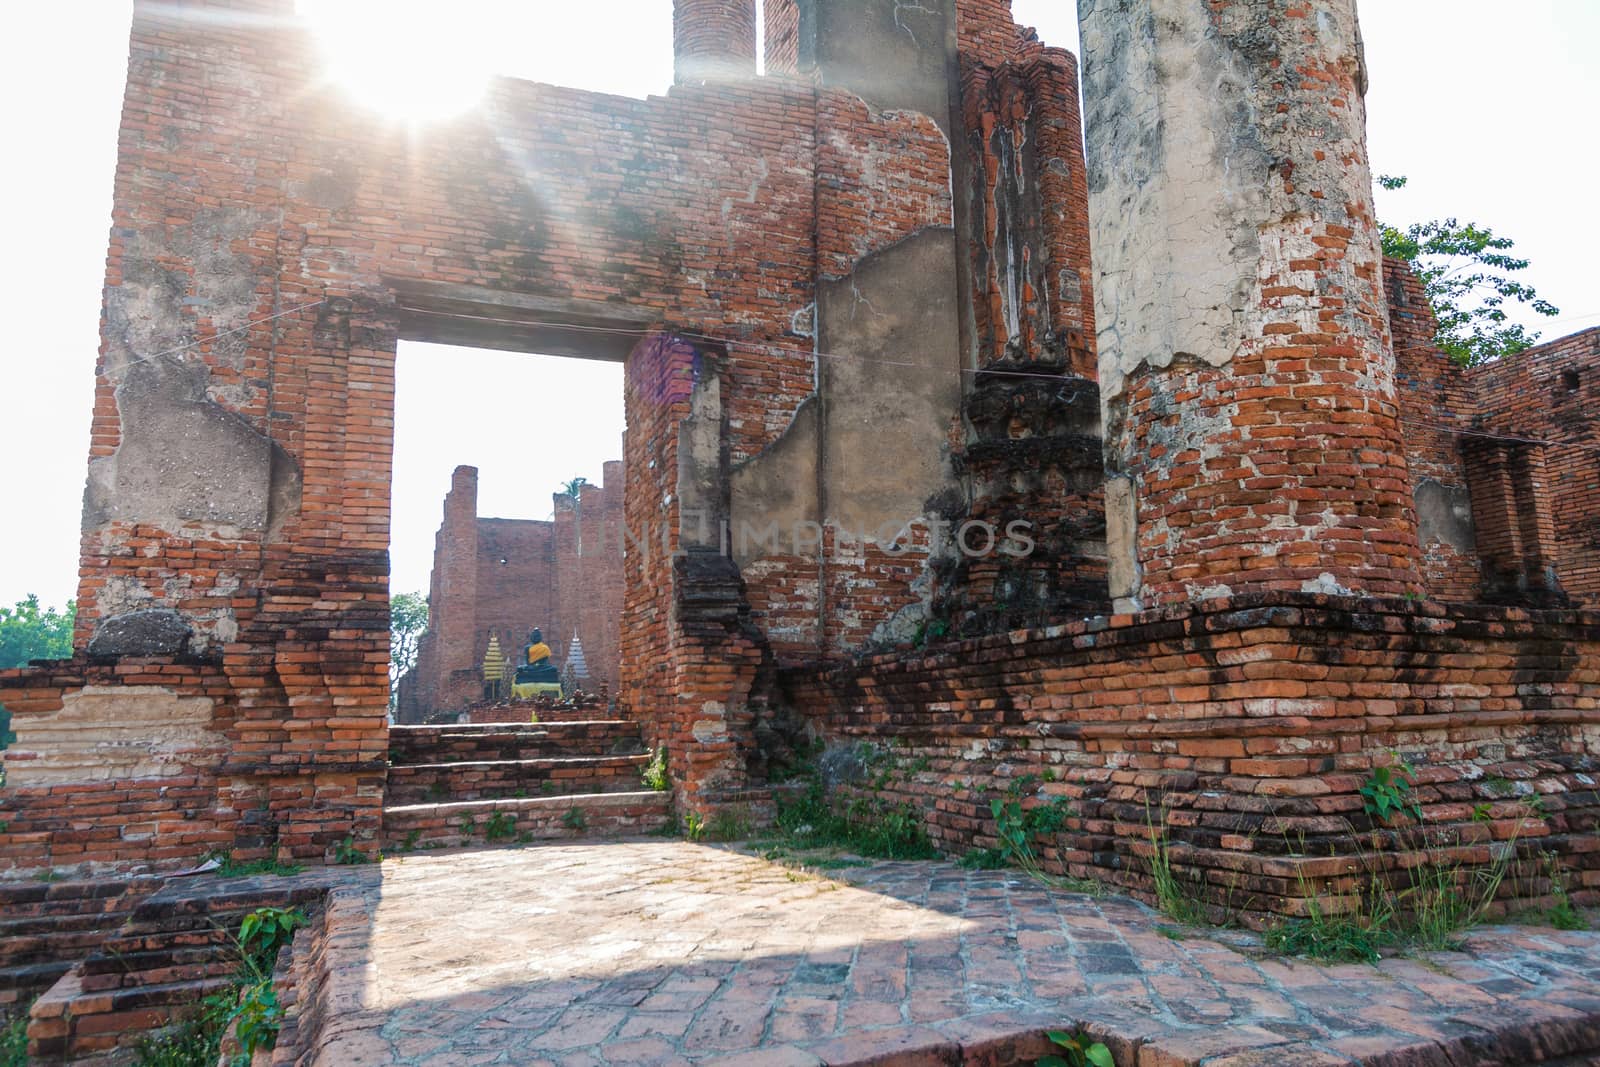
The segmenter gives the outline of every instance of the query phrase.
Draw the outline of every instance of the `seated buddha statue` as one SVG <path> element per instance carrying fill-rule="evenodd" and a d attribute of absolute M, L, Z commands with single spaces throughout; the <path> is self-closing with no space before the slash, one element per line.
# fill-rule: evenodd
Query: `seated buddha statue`
<path fill-rule="evenodd" d="M 529 634 L 529 641 L 524 650 L 524 662 L 517 667 L 515 677 L 515 684 L 540 683 L 560 685 L 559 671 L 551 661 L 551 648 L 542 641 L 542 631 L 536 628 Z"/>

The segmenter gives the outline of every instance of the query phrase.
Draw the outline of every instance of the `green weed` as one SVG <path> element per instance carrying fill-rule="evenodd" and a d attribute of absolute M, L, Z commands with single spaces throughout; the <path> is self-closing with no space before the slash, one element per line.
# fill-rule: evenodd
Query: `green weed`
<path fill-rule="evenodd" d="M 977 870 L 995 870 L 1005 868 L 1008 864 L 1008 857 L 1005 849 L 995 848 L 977 848 L 970 851 L 960 858 L 959 863 L 962 868 Z"/>
<path fill-rule="evenodd" d="M 27 1031 L 29 1006 L 23 1006 L 19 1014 L 8 1020 L 0 1032 L 0 1067 L 27 1067 Z"/>
<path fill-rule="evenodd" d="M 371 862 L 371 860 L 356 844 L 353 837 L 347 837 L 335 848 L 335 863 L 341 865 L 359 865 Z"/>
<path fill-rule="evenodd" d="M 1158 910 L 1176 922 L 1192 925 L 1206 924 L 1208 918 L 1204 902 L 1179 878 L 1172 861 L 1170 842 L 1167 838 L 1164 822 L 1158 827 L 1147 805 L 1146 812 L 1147 834 L 1152 850 L 1150 864 Z"/>
<path fill-rule="evenodd" d="M 653 791 L 667 791 L 671 785 L 667 764 L 667 749 L 663 745 L 655 750 L 650 761 L 641 769 L 641 779 L 645 787 Z"/>
<path fill-rule="evenodd" d="M 1036 1060 L 1035 1067 L 1116 1067 L 1114 1059 L 1108 1047 L 1081 1032 L 1047 1031 L 1046 1035 L 1059 1052 Z"/>
<path fill-rule="evenodd" d="M 705 831 L 711 840 L 721 842 L 741 840 L 750 836 L 751 826 L 748 812 L 740 806 L 726 806 L 716 809 Z"/>
<path fill-rule="evenodd" d="M 218 1067 L 223 1036 L 232 1025 L 241 1050 L 232 1059 L 230 1067 L 246 1067 L 257 1051 L 274 1048 L 284 1013 L 273 986 L 272 973 L 280 949 L 292 939 L 294 931 L 305 924 L 305 915 L 298 909 L 260 908 L 245 916 L 231 946 L 241 965 L 230 988 L 205 1000 L 167 1032 L 142 1039 L 135 1048 L 134 1067 Z"/>
<path fill-rule="evenodd" d="M 930 859 L 937 854 L 919 816 L 909 805 L 891 803 L 879 797 L 857 796 L 837 803 L 828 797 L 820 779 L 813 775 L 804 792 L 778 800 L 776 827 L 784 841 L 792 847 L 807 849 L 833 847 L 850 850 L 869 857 L 892 859 Z"/>
<path fill-rule="evenodd" d="M 220 878 L 228 879 L 266 875 L 274 875 L 285 876 L 298 874 L 304 871 L 304 865 L 281 862 L 272 857 L 249 861 L 238 861 L 233 859 L 230 852 L 224 850 L 208 854 L 204 859 L 209 860 L 215 859 L 219 864 L 214 873 Z"/>
<path fill-rule="evenodd" d="M 563 826 L 575 833 L 579 833 L 587 829 L 588 823 L 587 817 L 582 808 L 572 807 L 562 816 L 561 822 Z"/>
<path fill-rule="evenodd" d="M 1420 825 L 1423 820 L 1422 810 L 1414 790 L 1415 769 L 1399 756 L 1398 752 L 1391 752 L 1395 764 L 1374 767 L 1369 776 L 1359 788 L 1364 810 L 1379 822 L 1388 824 L 1397 813 L 1407 815 Z"/>
<path fill-rule="evenodd" d="M 1369 851 L 1359 850 L 1356 859 L 1367 874 L 1366 882 L 1346 908 L 1331 911 L 1304 875 L 1299 876 L 1301 893 L 1308 899 L 1308 914 L 1270 927 L 1265 933 L 1266 946 L 1276 952 L 1332 961 L 1377 962 L 1383 955 L 1418 950 L 1451 950 L 1460 946 L 1460 934 L 1483 920 L 1516 862 L 1518 834 L 1495 846 L 1489 865 L 1469 869 L 1459 862 L 1428 862 L 1405 870 L 1403 881 L 1381 873 L 1381 865 Z"/>
<path fill-rule="evenodd" d="M 484 826 L 484 836 L 486 841 L 491 843 L 513 839 L 516 835 L 515 824 L 515 817 L 506 812 L 491 812 L 486 819 Z"/>

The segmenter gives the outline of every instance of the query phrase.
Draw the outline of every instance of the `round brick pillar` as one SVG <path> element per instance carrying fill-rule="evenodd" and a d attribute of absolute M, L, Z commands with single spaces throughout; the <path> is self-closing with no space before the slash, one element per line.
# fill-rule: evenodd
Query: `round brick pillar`
<path fill-rule="evenodd" d="M 1415 521 L 1394 387 L 1394 366 L 1365 138 L 1365 70 L 1353 0 L 1080 0 L 1100 379 L 1105 410 L 1108 546 L 1113 595 L 1123 609 L 1254 592 L 1283 590 L 1398 596 L 1420 589 Z"/>
<path fill-rule="evenodd" d="M 756 0 L 674 0 L 674 38 L 675 80 L 679 83 L 743 80 L 756 77 Z"/>

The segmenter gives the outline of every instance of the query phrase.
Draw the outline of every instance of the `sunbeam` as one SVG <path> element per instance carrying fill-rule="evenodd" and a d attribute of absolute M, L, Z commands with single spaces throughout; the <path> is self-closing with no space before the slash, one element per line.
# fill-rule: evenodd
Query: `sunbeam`
<path fill-rule="evenodd" d="M 392 119 L 418 123 L 446 119 L 471 108 L 481 99 L 491 71 L 482 59 L 483 47 L 472 31 L 491 25 L 485 0 L 459 0 L 447 6 L 421 0 L 298 0 L 297 11 L 311 25 L 321 45 L 331 80 L 364 105 Z"/>

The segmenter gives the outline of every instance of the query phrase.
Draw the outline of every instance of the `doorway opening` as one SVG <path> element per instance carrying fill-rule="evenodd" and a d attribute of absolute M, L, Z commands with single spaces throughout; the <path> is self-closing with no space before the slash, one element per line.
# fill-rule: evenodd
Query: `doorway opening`
<path fill-rule="evenodd" d="M 402 340 L 397 353 L 391 524 L 391 720 L 403 724 L 494 721 L 508 703 L 618 693 L 622 599 L 623 429 L 623 364 L 605 357 L 587 359 Z"/>

